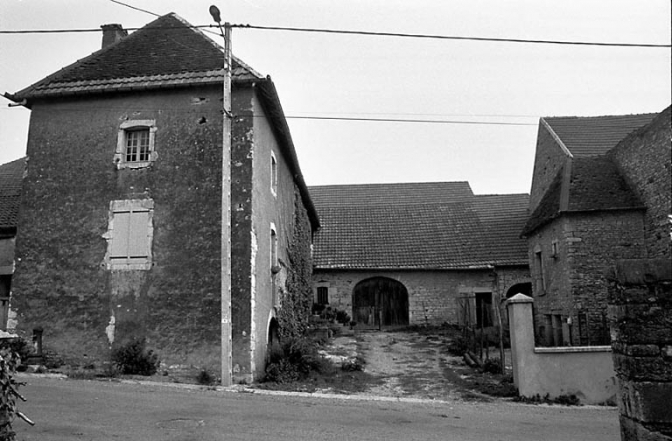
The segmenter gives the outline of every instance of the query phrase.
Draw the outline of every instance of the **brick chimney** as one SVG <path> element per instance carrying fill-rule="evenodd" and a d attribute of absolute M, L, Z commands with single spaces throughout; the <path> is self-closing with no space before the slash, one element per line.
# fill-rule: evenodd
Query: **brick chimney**
<path fill-rule="evenodd" d="M 128 35 L 128 31 L 124 30 L 121 24 L 106 24 L 101 26 L 103 31 L 102 48 L 104 48 L 119 41 Z"/>

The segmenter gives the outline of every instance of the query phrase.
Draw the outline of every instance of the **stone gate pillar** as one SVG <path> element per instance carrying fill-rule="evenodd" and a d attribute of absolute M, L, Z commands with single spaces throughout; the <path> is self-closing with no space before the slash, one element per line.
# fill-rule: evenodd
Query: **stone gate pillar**
<path fill-rule="evenodd" d="M 622 441 L 642 440 L 647 441 L 672 441 L 672 262 L 668 259 L 656 260 L 623 260 L 617 262 L 612 274 L 608 274 L 609 284 L 609 312 L 614 363 L 619 387 L 618 400 Z"/>

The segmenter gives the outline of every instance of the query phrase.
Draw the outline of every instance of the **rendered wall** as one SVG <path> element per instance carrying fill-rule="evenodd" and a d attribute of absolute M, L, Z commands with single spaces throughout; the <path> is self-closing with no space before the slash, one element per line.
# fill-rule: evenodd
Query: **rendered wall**
<path fill-rule="evenodd" d="M 220 256 L 221 148 L 221 91 L 215 87 L 156 92 L 151 92 L 35 103 L 32 109 L 27 152 L 28 160 L 16 246 L 17 263 L 12 302 L 20 331 L 29 332 L 34 327 L 44 327 L 44 348 L 69 363 L 82 364 L 109 360 L 110 339 L 115 345 L 134 337 L 146 337 L 149 347 L 155 350 L 168 366 L 195 364 L 218 372 L 220 353 Z M 154 200 L 152 255 L 154 265 L 147 271 L 109 271 L 104 267 L 110 200 L 147 199 Z M 119 127 L 124 120 L 156 120 L 156 150 L 158 158 L 149 168 L 137 170 L 117 169 L 113 161 Z"/>
<path fill-rule="evenodd" d="M 532 308 L 533 299 L 523 295 L 517 295 L 506 301 L 508 306 L 514 383 L 517 387 L 521 396 L 530 398 L 538 395 L 542 398 L 547 395 L 551 399 L 564 395 L 575 395 L 585 404 L 605 403 L 613 401 L 617 390 L 614 370 L 611 358 L 611 350 L 610 346 L 580 347 L 535 348 Z"/>

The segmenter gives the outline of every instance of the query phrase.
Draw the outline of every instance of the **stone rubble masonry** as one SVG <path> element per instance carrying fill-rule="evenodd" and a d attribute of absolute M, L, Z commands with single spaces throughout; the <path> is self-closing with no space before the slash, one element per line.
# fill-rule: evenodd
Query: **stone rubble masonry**
<path fill-rule="evenodd" d="M 620 391 L 618 395 L 622 441 L 638 440 L 653 441 L 672 441 L 672 342 L 672 264 L 669 259 L 618 260 L 607 277 L 609 281 L 608 298 L 614 363 Z"/>
<path fill-rule="evenodd" d="M 352 298 L 355 286 L 360 282 L 373 277 L 386 277 L 400 282 L 408 289 L 409 301 L 409 325 L 439 325 L 446 323 L 455 324 L 459 322 L 458 297 L 473 296 L 473 290 L 497 293 L 504 299 L 508 289 L 517 284 L 529 282 L 529 273 L 526 267 L 508 267 L 506 268 L 497 268 L 497 278 L 492 270 L 462 270 L 442 271 L 436 270 L 412 271 L 368 270 L 364 271 L 315 269 L 313 274 L 314 296 L 316 302 L 317 287 L 327 287 L 329 292 L 329 303 L 332 307 L 344 310 L 353 317 Z M 506 317 L 504 306 L 501 313 Z"/>
<path fill-rule="evenodd" d="M 668 218 L 671 212 L 672 200 L 672 163 L 671 158 L 672 146 L 670 142 L 671 130 L 671 109 L 669 106 L 648 125 L 632 133 L 618 144 L 609 154 L 617 164 L 630 185 L 647 208 L 645 218 L 646 245 L 649 258 L 672 258 L 672 248 L 670 244 L 670 222 Z"/>
<path fill-rule="evenodd" d="M 577 325 L 572 327 L 572 344 L 592 344 L 600 341 L 604 331 L 602 318 L 606 311 L 607 286 L 603 276 L 611 263 L 618 259 L 631 259 L 645 257 L 643 230 L 643 214 L 639 211 L 612 211 L 608 212 L 578 213 L 568 214 L 537 230 L 533 236 L 529 238 L 529 252 L 530 262 L 535 262 L 535 249 L 540 249 L 543 261 L 545 288 L 544 293 L 534 289 L 536 322 L 538 326 L 544 323 L 544 314 L 559 314 L 565 319 L 570 316 L 575 324 L 579 323 L 579 314 L 586 314 L 588 321 L 588 329 L 582 329 Z M 532 279 L 536 281 L 541 277 L 539 265 L 531 266 Z M 557 253 L 553 256 L 551 247 L 554 240 L 557 244 Z"/>

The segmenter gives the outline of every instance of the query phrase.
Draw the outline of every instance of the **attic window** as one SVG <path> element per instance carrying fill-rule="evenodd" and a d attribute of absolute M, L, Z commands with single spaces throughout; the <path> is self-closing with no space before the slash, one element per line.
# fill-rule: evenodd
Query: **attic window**
<path fill-rule="evenodd" d="M 114 157 L 114 162 L 118 169 L 125 168 L 143 168 L 148 166 L 156 159 L 155 140 L 156 125 L 154 120 L 129 120 L 123 122 L 120 126 L 118 134 L 117 146 Z"/>

